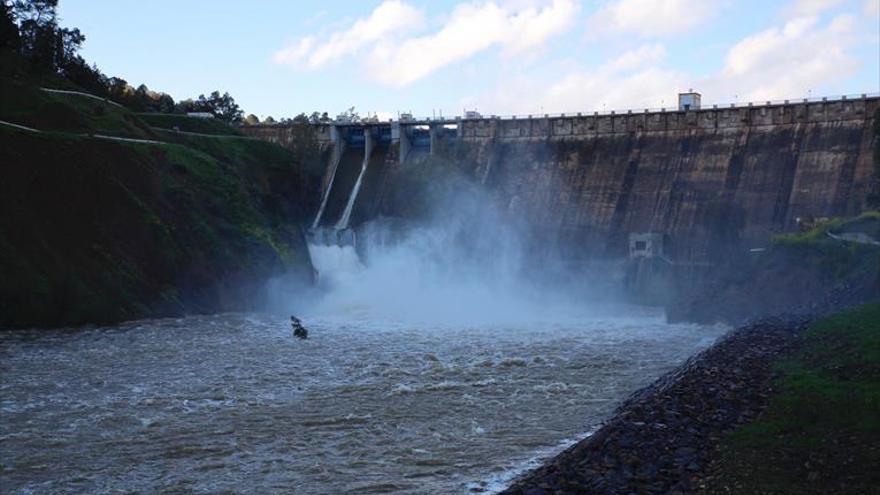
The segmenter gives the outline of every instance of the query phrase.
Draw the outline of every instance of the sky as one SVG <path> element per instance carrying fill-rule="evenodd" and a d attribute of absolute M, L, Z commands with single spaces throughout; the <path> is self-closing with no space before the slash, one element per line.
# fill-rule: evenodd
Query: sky
<path fill-rule="evenodd" d="M 60 0 L 61 25 L 79 28 L 87 36 L 82 55 L 105 73 L 183 99 L 216 90 L 228 91 L 247 113 L 278 118 L 319 111 L 335 115 L 352 106 L 361 115 L 375 114 L 384 119 L 408 111 L 416 116 L 461 115 L 465 109 L 496 115 L 587 112 L 676 106 L 677 92 L 693 89 L 703 94 L 703 105 L 880 92 L 880 0 L 438 0 L 332 1 Z"/>

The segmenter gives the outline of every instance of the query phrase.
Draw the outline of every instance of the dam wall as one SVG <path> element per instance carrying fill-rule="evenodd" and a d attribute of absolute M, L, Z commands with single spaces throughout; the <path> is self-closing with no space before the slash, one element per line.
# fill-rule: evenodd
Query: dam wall
<path fill-rule="evenodd" d="M 876 138 L 872 126 L 877 99 L 852 102 L 674 113 L 497 122 L 464 126 L 457 156 L 472 163 L 477 174 L 485 176 L 485 183 L 512 207 L 519 208 L 532 224 L 546 226 L 570 253 L 625 254 L 628 233 L 655 232 L 669 235 L 667 250 L 673 260 L 705 260 L 729 247 L 762 247 L 775 234 L 796 229 L 799 218 L 855 215 L 864 210 L 873 169 L 873 148 Z"/>
<path fill-rule="evenodd" d="M 864 96 L 860 98 L 793 102 L 681 111 L 653 111 L 599 114 L 386 122 L 317 124 L 320 145 L 337 148 L 345 136 L 368 132 L 387 137 L 385 168 L 416 166 L 412 157 L 430 155 L 454 162 L 486 185 L 495 200 L 508 211 L 526 219 L 547 246 L 568 259 L 627 256 L 629 234 L 651 232 L 666 236 L 665 254 L 674 263 L 704 263 L 725 256 L 727 251 L 760 248 L 768 243 L 772 235 L 797 229 L 800 218 L 856 215 L 865 209 L 874 169 L 874 147 L 878 137 L 873 129 L 880 98 Z M 382 198 L 382 188 L 395 187 L 392 180 L 374 180 L 358 209 L 357 221 L 363 221 L 379 209 L 367 204 Z M 258 126 L 244 129 L 245 133 L 284 145 L 286 129 L 282 126 Z"/>

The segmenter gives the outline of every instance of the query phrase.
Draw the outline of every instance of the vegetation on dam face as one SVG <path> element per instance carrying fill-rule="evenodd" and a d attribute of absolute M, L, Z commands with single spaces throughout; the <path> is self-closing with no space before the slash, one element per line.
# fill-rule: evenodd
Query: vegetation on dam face
<path fill-rule="evenodd" d="M 802 232 L 776 236 L 766 250 L 731 259 L 717 266 L 707 286 L 699 286 L 685 294 L 668 308 L 668 317 L 674 321 L 725 322 L 740 323 L 763 315 L 784 313 L 809 315 L 863 302 L 880 296 L 880 245 L 875 244 L 880 237 L 880 212 L 870 211 L 853 218 L 828 220 Z"/>
<path fill-rule="evenodd" d="M 194 130 L 228 135 L 205 136 L 156 129 L 125 108 L 81 95 L 48 93 L 25 81 L 1 79 L 0 119 L 44 131 L 37 133 L 0 125 L 0 160 L 3 164 L 0 227 L 0 327 L 69 325 L 191 312 L 247 309 L 259 303 L 266 278 L 284 274 L 308 282 L 313 273 L 300 226 L 315 207 L 319 165 L 315 154 L 295 153 L 270 143 L 236 136 L 234 130 L 217 121 Z M 170 122 L 178 126 L 183 117 L 152 117 L 153 123 Z M 128 142 L 89 135 L 112 136 L 162 142 Z"/>

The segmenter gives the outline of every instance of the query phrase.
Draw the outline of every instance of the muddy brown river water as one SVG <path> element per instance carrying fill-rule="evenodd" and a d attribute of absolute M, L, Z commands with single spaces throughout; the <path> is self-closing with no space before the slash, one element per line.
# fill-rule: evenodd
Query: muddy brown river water
<path fill-rule="evenodd" d="M 622 399 L 713 342 L 724 328 L 665 324 L 661 314 L 635 308 L 626 318 L 586 318 L 579 321 L 505 326 L 418 326 L 381 320 L 316 318 L 306 322 L 312 332 L 309 341 L 293 340 L 285 316 L 232 314 L 132 322 L 114 327 L 59 331 L 13 331 L 0 333 L 0 481 L 3 493 L 286 493 L 309 494 L 362 493 L 469 493 L 497 491 L 517 473 L 586 434 L 608 416 Z"/>

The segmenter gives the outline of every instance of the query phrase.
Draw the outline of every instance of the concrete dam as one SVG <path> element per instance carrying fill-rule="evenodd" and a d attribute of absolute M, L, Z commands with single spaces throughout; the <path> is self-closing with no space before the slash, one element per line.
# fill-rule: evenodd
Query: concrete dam
<path fill-rule="evenodd" d="M 500 206 L 526 220 L 547 246 L 571 261 L 631 256 L 653 239 L 655 250 L 671 263 L 704 265 L 732 250 L 763 248 L 774 234 L 795 230 L 802 219 L 854 215 L 865 210 L 876 166 L 874 155 L 878 140 L 875 128 L 880 99 L 875 95 L 861 97 L 677 110 L 503 118 L 494 117 L 315 124 L 318 140 L 327 157 L 321 204 L 312 227 L 331 227 L 343 231 L 387 211 L 382 200 L 394 186 L 394 171 L 417 166 L 429 159 L 448 160 L 485 186 Z M 243 126 L 242 131 L 251 136 L 290 146 L 292 128 L 284 125 Z"/>

